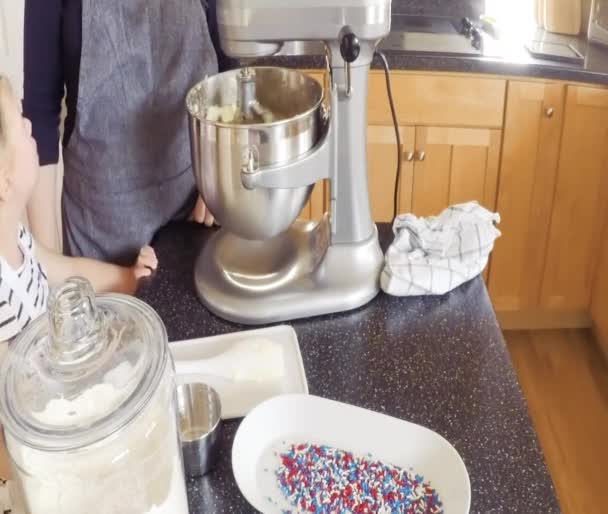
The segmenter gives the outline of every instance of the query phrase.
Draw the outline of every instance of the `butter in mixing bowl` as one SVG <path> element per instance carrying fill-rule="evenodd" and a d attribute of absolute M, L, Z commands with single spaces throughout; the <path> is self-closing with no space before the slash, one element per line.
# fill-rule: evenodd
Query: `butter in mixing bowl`
<path fill-rule="evenodd" d="M 217 106 L 213 105 L 208 107 L 206 113 L 206 121 L 216 122 L 220 121 L 223 123 L 230 123 L 234 122 L 237 109 L 236 105 Z"/>
<path fill-rule="evenodd" d="M 227 105 L 223 106 L 213 105 L 206 108 L 205 119 L 211 122 L 216 122 L 240 124 L 250 124 L 271 123 L 277 120 L 277 117 L 269 110 L 260 106 L 257 106 L 253 108 L 254 114 L 250 119 L 246 118 L 236 105 Z"/>

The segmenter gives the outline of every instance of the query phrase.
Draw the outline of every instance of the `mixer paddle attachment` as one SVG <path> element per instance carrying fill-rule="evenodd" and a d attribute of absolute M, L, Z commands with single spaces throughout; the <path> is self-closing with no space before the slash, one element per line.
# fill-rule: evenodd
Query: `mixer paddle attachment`
<path fill-rule="evenodd" d="M 271 110 L 261 105 L 257 99 L 255 70 L 247 66 L 240 70 L 237 76 L 237 103 L 235 117 L 236 123 L 247 123 L 251 124 L 264 123 L 268 123 L 274 121 L 274 117 Z"/>

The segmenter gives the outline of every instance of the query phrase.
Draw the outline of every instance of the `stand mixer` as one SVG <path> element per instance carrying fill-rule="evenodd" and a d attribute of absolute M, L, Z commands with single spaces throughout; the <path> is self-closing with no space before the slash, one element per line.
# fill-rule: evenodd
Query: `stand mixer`
<path fill-rule="evenodd" d="M 368 75 L 376 46 L 390 31 L 391 0 L 218 0 L 217 7 L 221 45 L 228 56 L 247 59 L 275 55 L 287 41 L 320 41 L 325 44 L 329 78 L 326 89 L 299 71 L 272 67 L 249 67 L 209 77 L 193 88 L 187 96 L 193 166 L 200 193 L 222 227 L 205 244 L 195 266 L 195 283 L 200 300 L 214 313 L 225 319 L 246 324 L 263 324 L 354 309 L 369 302 L 379 292 L 379 276 L 384 260 L 371 212 L 368 192 L 366 144 Z M 330 179 L 330 209 L 318 223 L 295 219 L 308 199 L 316 181 Z M 233 104 L 237 119 L 210 113 L 214 108 L 223 113 Z"/>

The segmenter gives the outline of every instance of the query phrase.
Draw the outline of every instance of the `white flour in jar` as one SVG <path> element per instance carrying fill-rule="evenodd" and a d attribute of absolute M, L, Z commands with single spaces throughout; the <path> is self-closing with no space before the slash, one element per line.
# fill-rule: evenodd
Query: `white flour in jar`
<path fill-rule="evenodd" d="M 176 420 L 173 402 L 173 382 L 170 377 L 171 369 L 169 364 L 161 385 L 139 416 L 114 437 L 109 437 L 87 448 L 70 452 L 43 452 L 23 445 L 6 434 L 7 446 L 16 465 L 23 506 L 14 505 L 14 512 L 26 514 L 75 514 L 92 513 L 115 514 L 189 514 Z M 52 400 L 37 417 L 53 424 L 65 422 L 65 417 L 77 414 L 79 422 L 94 417 L 94 412 L 120 405 L 125 394 L 108 382 L 90 388 L 74 400 Z"/>

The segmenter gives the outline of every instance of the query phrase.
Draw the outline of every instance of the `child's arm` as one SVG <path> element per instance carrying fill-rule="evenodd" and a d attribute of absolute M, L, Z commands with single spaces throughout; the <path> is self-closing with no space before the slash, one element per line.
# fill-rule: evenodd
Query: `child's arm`
<path fill-rule="evenodd" d="M 150 275 L 159 266 L 154 250 L 148 246 L 142 248 L 135 264 L 130 267 L 124 267 L 86 258 L 69 257 L 58 254 L 38 245 L 37 250 L 37 257 L 48 273 L 49 285 L 54 286 L 73 276 L 81 276 L 90 281 L 97 293 L 116 292 L 128 294 L 134 294 L 139 279 Z"/>

